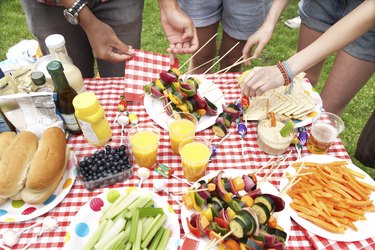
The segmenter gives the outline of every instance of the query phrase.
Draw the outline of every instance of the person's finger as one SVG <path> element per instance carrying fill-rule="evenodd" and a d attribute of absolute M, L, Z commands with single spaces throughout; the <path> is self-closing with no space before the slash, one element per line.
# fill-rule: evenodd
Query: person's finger
<path fill-rule="evenodd" d="M 258 58 L 261 53 L 261 52 L 265 46 L 266 44 L 261 42 L 257 45 L 256 49 L 255 49 L 253 54 L 254 58 Z"/>
<path fill-rule="evenodd" d="M 263 83 L 259 81 L 255 83 L 250 86 L 249 95 L 250 96 L 257 96 L 257 91 L 263 84 Z"/>
<path fill-rule="evenodd" d="M 252 49 L 255 44 L 253 40 L 250 38 L 249 38 L 244 47 L 242 51 L 242 53 L 244 57 L 244 59 L 248 59 Z M 246 61 L 245 64 L 246 66 L 250 66 L 251 64 L 250 60 Z"/>

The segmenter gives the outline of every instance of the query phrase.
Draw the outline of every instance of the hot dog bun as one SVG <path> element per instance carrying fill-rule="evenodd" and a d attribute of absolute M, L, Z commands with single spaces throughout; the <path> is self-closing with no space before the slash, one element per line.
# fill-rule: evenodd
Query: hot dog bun
<path fill-rule="evenodd" d="M 31 163 L 29 173 L 25 184 L 25 188 L 21 191 L 21 199 L 30 204 L 40 204 L 47 200 L 53 193 L 57 187 L 63 176 L 69 155 L 65 152 L 70 152 L 67 149 L 65 135 L 62 130 L 56 127 L 52 127 L 45 130 L 40 139 L 38 148 Z"/>
<path fill-rule="evenodd" d="M 15 132 L 7 132 L 9 131 L 0 133 L 0 162 L 1 160 L 3 155 L 5 151 L 12 141 L 15 138 L 16 134 Z"/>
<path fill-rule="evenodd" d="M 38 145 L 38 140 L 36 136 L 31 132 L 26 131 L 22 131 L 14 138 L 10 144 L 6 149 L 3 155 L 2 159 L 0 163 L 0 198 L 7 198 L 12 196 L 18 193 L 23 188 L 32 159 L 37 149 Z"/>

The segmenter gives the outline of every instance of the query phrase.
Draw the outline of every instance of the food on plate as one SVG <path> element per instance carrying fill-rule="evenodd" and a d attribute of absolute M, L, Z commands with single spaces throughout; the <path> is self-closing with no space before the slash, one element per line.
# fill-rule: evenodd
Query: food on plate
<path fill-rule="evenodd" d="M 23 189 L 27 176 L 31 161 L 38 146 L 38 140 L 35 134 L 31 132 L 27 131 L 23 131 L 16 135 L 14 139 L 6 149 L 3 155 L 2 159 L 0 163 L 0 197 L 4 199 L 9 198 L 19 193 Z"/>
<path fill-rule="evenodd" d="M 246 249 L 253 247 L 256 249 L 267 248 L 271 248 L 282 249 L 286 240 L 287 236 L 285 232 L 277 223 L 277 219 L 274 213 L 282 211 L 285 206 L 284 201 L 279 197 L 270 194 L 262 193 L 257 186 L 257 180 L 255 175 L 251 173 L 233 178 L 229 177 L 223 177 L 224 172 L 220 171 L 216 176 L 207 181 L 201 180 L 196 190 L 189 190 L 182 198 L 187 209 L 193 209 L 197 211 L 192 214 L 190 218 L 186 218 L 186 222 L 191 233 L 198 238 L 207 236 L 210 240 L 215 239 L 220 240 L 222 236 L 232 233 L 224 241 L 223 245 L 242 245 Z"/>
<path fill-rule="evenodd" d="M 53 193 L 59 184 L 64 174 L 69 156 L 69 150 L 66 146 L 66 140 L 64 132 L 60 129 L 56 127 L 52 127 L 45 130 L 40 139 L 37 150 L 35 153 L 31 162 L 25 185 L 21 192 L 21 199 L 27 203 L 32 204 L 40 204 L 47 200 Z"/>
<path fill-rule="evenodd" d="M 234 121 L 239 118 L 241 111 L 239 107 L 236 104 L 232 103 L 228 105 L 227 106 L 223 105 L 223 112 L 219 114 L 218 118 L 217 118 L 215 123 L 212 127 L 212 130 L 216 136 L 223 138 L 227 133 L 228 130 Z"/>
<path fill-rule="evenodd" d="M 278 88 L 267 91 L 261 96 L 255 97 L 250 100 L 250 107 L 244 113 L 244 120 L 261 120 L 265 118 L 269 112 L 274 112 L 279 120 L 290 119 L 301 121 L 308 117 L 312 117 L 316 115 L 315 108 L 317 104 L 316 102 L 309 92 L 304 89 L 302 85 L 304 74 L 297 75 L 293 82 L 293 87 L 289 88 L 282 86 Z"/>
<path fill-rule="evenodd" d="M 328 163 L 323 163 L 305 162 L 301 170 L 300 168 L 303 163 L 299 162 L 293 163 L 292 166 L 296 168 L 300 174 L 309 172 L 313 174 L 298 177 L 298 182 L 287 191 L 288 195 L 294 200 L 289 206 L 296 211 L 299 216 L 324 229 L 330 232 L 342 234 L 349 228 L 357 232 L 357 228 L 354 223 L 359 220 L 366 220 L 365 212 L 375 212 L 375 207 L 372 200 L 369 199 L 370 193 L 375 191 L 375 186 L 359 180 L 365 176 L 349 168 L 347 161 L 336 161 Z"/>
<path fill-rule="evenodd" d="M 132 190 L 118 196 L 103 210 L 102 218 L 100 219 L 98 228 L 92 234 L 83 247 L 84 250 L 107 248 L 105 249 L 152 249 L 165 249 L 171 235 L 171 230 L 166 226 L 167 216 L 162 208 L 155 208 L 152 194 L 148 192 L 143 192 L 140 190 Z"/>
<path fill-rule="evenodd" d="M 294 135 L 293 130 L 294 124 L 290 120 L 284 124 L 284 123 L 277 120 L 275 126 L 272 126 L 271 119 L 266 119 L 268 120 L 263 120 L 259 122 L 258 127 L 258 137 L 257 141 L 260 149 L 268 154 L 275 155 L 281 154 L 285 152 L 291 143 L 293 139 Z"/>
<path fill-rule="evenodd" d="M 92 155 L 84 157 L 84 159 L 79 162 L 78 169 L 78 177 L 81 181 L 85 188 L 89 190 L 93 190 L 97 188 L 104 187 L 130 178 L 133 174 L 132 159 L 125 145 L 122 145 L 118 147 L 113 147 L 107 144 L 104 149 L 100 150 L 96 150 Z"/>
<path fill-rule="evenodd" d="M 9 145 L 11 144 L 12 140 L 14 140 L 16 133 L 7 131 L 5 132 L 0 133 L 0 162 L 2 158 L 4 154 L 4 153 Z"/>
<path fill-rule="evenodd" d="M 168 71 L 164 71 L 159 74 L 159 78 L 144 86 L 144 91 L 148 94 L 159 99 L 163 99 L 164 108 L 168 115 L 170 115 L 174 112 L 187 112 L 192 114 L 197 118 L 198 122 L 202 116 L 206 115 L 215 116 L 217 113 L 217 107 L 206 98 L 202 96 L 198 93 L 198 89 L 201 82 L 199 78 L 195 77 L 187 77 L 185 80 L 179 79 L 181 72 L 177 69 L 174 68 Z"/>

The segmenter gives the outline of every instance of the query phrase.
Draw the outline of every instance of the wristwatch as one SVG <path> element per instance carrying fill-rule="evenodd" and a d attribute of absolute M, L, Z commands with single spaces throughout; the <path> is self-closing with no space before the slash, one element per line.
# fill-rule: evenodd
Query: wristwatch
<path fill-rule="evenodd" d="M 79 18 L 78 16 L 80 12 L 85 6 L 87 3 L 87 1 L 83 0 L 78 0 L 68 9 L 64 9 L 64 16 L 67 21 L 72 24 L 75 25 L 79 24 Z"/>

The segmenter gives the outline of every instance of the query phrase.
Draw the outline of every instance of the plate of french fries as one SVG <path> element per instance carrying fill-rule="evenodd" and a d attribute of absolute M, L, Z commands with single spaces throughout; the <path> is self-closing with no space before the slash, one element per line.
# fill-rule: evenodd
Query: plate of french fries
<path fill-rule="evenodd" d="M 283 178 L 280 184 L 280 189 L 285 189 L 286 193 L 284 200 L 289 208 L 291 217 L 301 226 L 313 234 L 332 240 L 347 242 L 358 241 L 366 239 L 375 235 L 375 208 L 374 204 L 375 196 L 375 181 L 362 170 L 346 160 L 327 155 L 310 155 L 295 162 L 286 169 L 285 176 L 299 176 L 296 178 Z"/>

